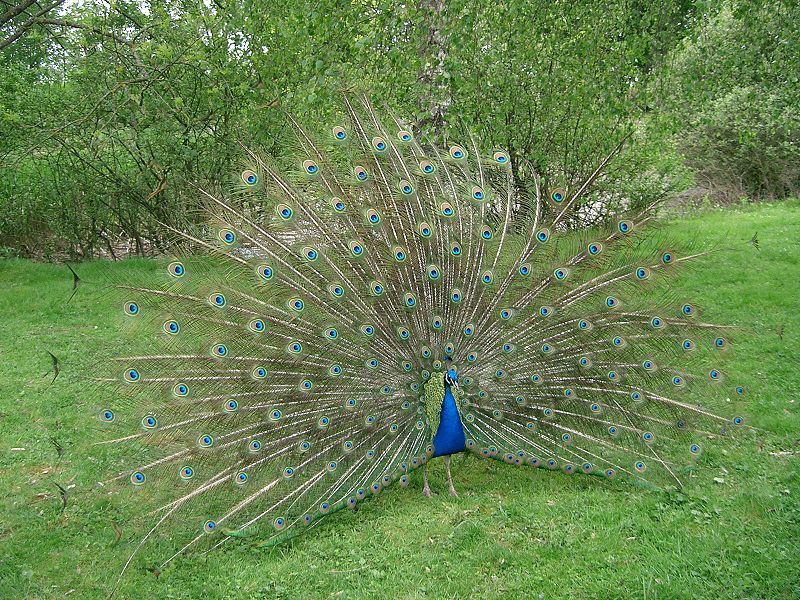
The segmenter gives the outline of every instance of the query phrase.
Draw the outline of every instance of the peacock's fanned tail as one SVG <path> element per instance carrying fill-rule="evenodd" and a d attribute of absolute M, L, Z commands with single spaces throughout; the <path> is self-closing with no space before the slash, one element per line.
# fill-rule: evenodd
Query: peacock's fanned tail
<path fill-rule="evenodd" d="M 696 254 L 681 254 L 657 233 L 641 234 L 653 217 L 653 208 L 616 218 L 606 230 L 573 230 L 566 224 L 609 158 L 574 189 L 522 194 L 512 186 L 510 158 L 503 150 L 481 151 L 474 140 L 440 149 L 414 136 L 412 127 L 393 117 L 381 120 L 366 97 L 345 95 L 341 122 L 318 136 L 288 115 L 294 134 L 294 154 L 272 160 L 250 151 L 232 192 L 225 195 L 198 188 L 210 216 L 207 229 L 177 233 L 192 245 L 194 253 L 168 263 L 160 280 L 146 274 L 116 286 L 125 294 L 124 318 L 142 329 L 145 347 L 115 360 L 99 415 L 113 442 L 124 442 L 137 463 L 120 475 L 154 520 L 137 547 L 167 530 L 187 536 L 174 550 L 217 544 L 255 530 L 269 543 L 315 523 L 341 507 L 352 506 L 394 484 L 407 485 L 409 473 L 431 458 L 439 414 L 426 408 L 424 384 L 452 363 L 459 371 L 459 407 L 470 452 L 522 465 L 679 485 L 681 473 L 701 451 L 699 439 L 742 420 L 716 416 L 714 401 L 745 392 L 727 383 L 718 362 L 730 344 L 728 331 L 702 322 L 693 304 L 672 296 L 662 281 Z"/>

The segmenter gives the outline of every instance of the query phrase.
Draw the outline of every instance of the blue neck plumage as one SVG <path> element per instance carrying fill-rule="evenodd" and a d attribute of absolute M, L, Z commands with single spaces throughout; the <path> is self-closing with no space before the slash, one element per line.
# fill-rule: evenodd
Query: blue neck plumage
<path fill-rule="evenodd" d="M 457 386 L 458 374 L 451 368 L 444 377 L 445 392 L 441 410 L 440 423 L 433 441 L 434 449 L 434 456 L 442 456 L 464 451 L 466 442 L 464 431 L 451 386 Z"/>

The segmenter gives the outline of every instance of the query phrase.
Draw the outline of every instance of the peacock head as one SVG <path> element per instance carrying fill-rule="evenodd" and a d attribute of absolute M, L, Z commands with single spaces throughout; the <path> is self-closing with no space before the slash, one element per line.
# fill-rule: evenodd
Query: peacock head
<path fill-rule="evenodd" d="M 451 364 L 448 369 L 445 375 L 445 382 L 453 387 L 458 388 L 458 376 L 455 365 Z"/>

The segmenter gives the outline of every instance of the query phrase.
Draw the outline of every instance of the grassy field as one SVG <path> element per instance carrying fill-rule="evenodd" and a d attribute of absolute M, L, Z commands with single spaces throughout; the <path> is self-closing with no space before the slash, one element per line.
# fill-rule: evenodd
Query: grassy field
<path fill-rule="evenodd" d="M 746 415 L 758 431 L 732 441 L 724 450 L 702 454 L 699 471 L 681 494 L 650 493 L 619 482 L 519 468 L 466 456 L 454 458 L 454 475 L 461 498 L 447 497 L 441 464 L 432 466 L 433 500 L 421 496 L 421 474 L 414 474 L 410 487 L 393 489 L 353 513 L 348 510 L 284 547 L 263 550 L 246 539 L 208 555 L 183 556 L 158 575 L 138 565 L 124 579 L 116 597 L 189 598 L 540 598 L 550 600 L 565 598 L 800 598 L 800 453 L 800 368 L 800 201 L 725 212 L 712 212 L 666 226 L 673 238 L 720 240 L 739 249 L 717 252 L 677 278 L 675 288 L 704 308 L 707 320 L 742 326 L 729 369 L 749 387 Z M 80 293 L 68 304 L 71 280 L 65 267 L 19 261 L 0 261 L 0 341 L 4 350 L 0 364 L 0 598 L 93 598 L 106 596 L 137 533 L 128 524 L 136 508 L 112 502 L 106 495 L 86 491 L 109 474 L 110 465 L 90 451 L 92 409 L 77 373 L 88 370 L 116 332 L 113 308 L 95 293 Z M 47 349 L 64 359 L 64 371 L 52 386 Z M 144 552 L 154 565 L 167 549 L 156 544 Z M 146 261 L 119 263 L 117 270 L 150 268 Z M 90 280 L 97 266 L 81 265 L 82 276 Z M 744 244 L 757 231 L 759 251 Z M 66 491 L 66 508 L 58 485 Z"/>

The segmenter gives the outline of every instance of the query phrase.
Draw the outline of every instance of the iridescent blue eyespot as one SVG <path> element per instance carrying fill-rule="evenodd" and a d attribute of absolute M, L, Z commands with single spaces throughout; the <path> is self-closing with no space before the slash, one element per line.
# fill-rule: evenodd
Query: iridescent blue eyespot
<path fill-rule="evenodd" d="M 372 140 L 372 145 L 374 150 L 378 152 L 382 152 L 386 150 L 387 145 L 384 139 L 380 137 L 374 137 Z"/>
<path fill-rule="evenodd" d="M 618 434 L 618 430 L 615 425 L 614 427 L 613 425 L 608 428 L 608 433 L 613 436 L 615 436 Z"/>
<path fill-rule="evenodd" d="M 722 348 L 726 345 L 726 341 L 724 338 L 720 337 L 716 338 L 714 343 L 716 348 Z"/>
<path fill-rule="evenodd" d="M 125 371 L 124 376 L 125 380 L 129 382 L 137 382 L 140 378 L 140 373 L 135 369 L 129 369 Z"/>
<path fill-rule="evenodd" d="M 369 368 L 374 369 L 378 367 L 378 360 L 374 358 L 370 359 L 368 359 L 365 363 L 365 365 Z"/>
<path fill-rule="evenodd" d="M 519 274 L 523 276 L 527 276 L 530 272 L 531 268 L 530 264 L 526 263 L 521 265 L 520 266 L 518 270 Z"/>
<path fill-rule="evenodd" d="M 199 436 L 197 442 L 198 446 L 202 448 L 207 448 L 212 446 L 214 442 L 213 437 L 207 434 L 202 434 L 204 435 Z"/>
<path fill-rule="evenodd" d="M 259 265 L 257 268 L 257 272 L 260 277 L 265 280 L 269 280 L 272 279 L 274 273 L 272 268 L 267 265 Z"/>
<path fill-rule="evenodd" d="M 232 399 L 230 399 L 224 403 L 224 410 L 227 412 L 234 412 L 238 409 L 238 405 L 239 406 L 237 401 Z"/>
<path fill-rule="evenodd" d="M 608 296 L 605 302 L 607 307 L 610 308 L 615 308 L 619 305 L 619 301 L 616 297 Z"/>
<path fill-rule="evenodd" d="M 711 369 L 709 372 L 709 378 L 712 380 L 718 380 L 720 377 L 720 372 L 716 369 Z"/>
<path fill-rule="evenodd" d="M 695 345 L 693 341 L 689 339 L 685 339 L 682 343 L 682 348 L 685 350 L 691 350 L 695 348 Z"/>
<path fill-rule="evenodd" d="M 209 301 L 212 306 L 218 307 L 222 307 L 226 305 L 226 300 L 223 294 L 219 293 L 214 293 L 209 296 Z"/>
<path fill-rule="evenodd" d="M 410 331 L 406 328 L 401 326 L 397 328 L 397 330 L 398 336 L 403 340 L 408 340 L 410 336 Z"/>
<path fill-rule="evenodd" d="M 461 246 L 457 243 L 455 241 L 451 246 L 451 254 L 454 256 L 460 256 L 462 252 Z"/>
<path fill-rule="evenodd" d="M 329 328 L 324 331 L 324 335 L 327 339 L 334 340 L 338 338 L 338 330 L 335 328 Z"/>
<path fill-rule="evenodd" d="M 737 386 L 735 389 L 736 394 L 741 396 L 744 395 L 745 395 L 746 391 L 744 387 L 740 386 Z"/>
<path fill-rule="evenodd" d="M 304 303 L 302 299 L 298 298 L 294 298 L 289 300 L 288 304 L 291 309 L 298 312 L 302 311 L 304 307 Z"/>
<path fill-rule="evenodd" d="M 278 517 L 274 520 L 273 525 L 276 530 L 281 530 L 285 528 L 286 522 L 284 518 L 282 517 Z"/>
<path fill-rule="evenodd" d="M 140 485 L 144 483 L 146 478 L 145 474 L 139 471 L 137 471 L 132 474 L 130 478 L 131 482 L 135 485 Z"/>
<path fill-rule="evenodd" d="M 413 138 L 412 134 L 409 131 L 405 130 L 401 130 L 399 131 L 398 131 L 397 135 L 400 140 L 404 142 L 408 142 L 412 140 Z"/>
<path fill-rule="evenodd" d="M 176 261 L 168 265 L 168 273 L 174 277 L 178 278 L 182 277 L 185 273 L 185 266 L 180 262 Z"/>
<path fill-rule="evenodd" d="M 179 474 L 182 479 L 186 480 L 191 479 L 194 475 L 194 469 L 189 466 L 185 466 L 180 469 Z"/>
<path fill-rule="evenodd" d="M 131 316 L 137 315 L 140 311 L 139 305 L 135 302 L 127 302 L 124 306 L 125 313 Z"/>
<path fill-rule="evenodd" d="M 487 226 L 484 226 L 481 231 L 481 236 L 484 240 L 488 240 L 492 238 L 493 237 L 493 233 L 491 229 Z"/>
<path fill-rule="evenodd" d="M 602 252 L 603 246 L 600 242 L 596 242 L 588 244 L 587 249 L 590 255 L 595 256 Z"/>
<path fill-rule="evenodd" d="M 383 293 L 384 289 L 383 285 L 379 282 L 373 281 L 370 286 L 371 293 L 375 296 L 379 296 Z"/>
<path fill-rule="evenodd" d="M 323 416 L 318 419 L 318 427 L 323 428 L 327 427 L 330 423 L 330 419 L 326 416 Z"/>
<path fill-rule="evenodd" d="M 646 467 L 645 463 L 641 461 L 637 461 L 634 466 L 637 471 L 642 472 L 646 469 Z"/>
<path fill-rule="evenodd" d="M 333 364 L 329 369 L 329 373 L 334 376 L 339 376 L 342 372 L 342 367 L 337 364 Z"/>
<path fill-rule="evenodd" d="M 345 403 L 346 407 L 349 408 L 354 408 L 357 404 L 357 400 L 354 398 L 348 398 Z"/>
<path fill-rule="evenodd" d="M 692 444 L 690 448 L 690 452 L 695 455 L 700 454 L 701 450 L 699 446 L 695 444 Z"/>
<path fill-rule="evenodd" d="M 642 396 L 640 392 L 636 391 L 635 391 L 631 393 L 631 396 L 632 400 L 637 401 L 637 402 L 642 400 Z"/>
<path fill-rule="evenodd" d="M 466 155 L 463 149 L 459 146 L 451 146 L 449 150 L 450 156 L 454 159 L 459 160 L 463 159 Z"/>
<path fill-rule="evenodd" d="M 485 195 L 483 189 L 477 186 L 473 186 L 471 193 L 473 199 L 480 201 L 483 200 Z"/>
<path fill-rule="evenodd" d="M 261 450 L 262 446 L 261 442 L 258 440 L 252 440 L 248 445 L 248 449 L 252 452 L 257 452 Z"/>
<path fill-rule="evenodd" d="M 268 374 L 267 369 L 262 366 L 256 366 L 252 371 L 252 376 L 258 380 L 262 380 L 266 378 Z"/>
<path fill-rule="evenodd" d="M 552 350 L 552 346 L 547 343 L 543 343 L 541 347 L 541 351 L 546 354 L 551 352 Z"/>
<path fill-rule="evenodd" d="M 624 343 L 624 342 L 623 338 L 619 336 L 615 336 L 612 340 L 612 345 L 616 347 L 621 347 Z"/>
<path fill-rule="evenodd" d="M 451 291 L 450 298 L 453 303 L 459 303 L 462 299 L 462 295 L 460 290 L 456 288 Z"/>
<path fill-rule="evenodd" d="M 337 213 L 343 213 L 346 209 L 346 205 L 340 198 L 336 197 L 330 200 L 331 205 Z"/>
<path fill-rule="evenodd" d="M 168 320 L 164 322 L 163 327 L 164 330 L 167 334 L 174 335 L 178 334 L 180 330 L 180 326 L 176 321 L 172 320 Z"/>
<path fill-rule="evenodd" d="M 318 169 L 317 165 L 314 161 L 310 160 L 303 161 L 303 168 L 308 175 L 313 175 L 317 173 Z"/>
<path fill-rule="evenodd" d="M 407 196 L 408 195 L 412 194 L 413 190 L 413 186 L 409 181 L 405 180 L 401 180 L 400 185 L 400 189 L 403 194 Z"/>
<path fill-rule="evenodd" d="M 102 420 L 106 422 L 111 422 L 115 419 L 114 414 L 111 410 L 105 410 L 100 413 L 101 420 Z"/>
<path fill-rule="evenodd" d="M 340 126 L 337 126 L 332 129 L 334 137 L 341 142 L 347 138 L 347 133 L 344 128 Z"/>
<path fill-rule="evenodd" d="M 506 320 L 510 320 L 513 315 L 513 310 L 509 308 L 505 308 L 501 310 L 499 314 L 501 319 Z"/>
<path fill-rule="evenodd" d="M 371 325 L 362 325 L 361 328 L 362 333 L 366 336 L 369 337 L 373 336 L 375 332 L 375 328 Z"/>
<path fill-rule="evenodd" d="M 590 361 L 588 357 L 580 357 L 579 362 L 580 366 L 585 367 L 587 367 L 591 365 Z"/>
<path fill-rule="evenodd" d="M 642 437 L 645 442 L 650 442 L 654 440 L 654 436 L 652 432 L 646 431 L 642 433 Z"/>
<path fill-rule="evenodd" d="M 682 308 L 682 313 L 687 316 L 691 316 L 694 314 L 695 310 L 693 305 L 689 304 L 684 304 Z"/>
<path fill-rule="evenodd" d="M 502 164 L 507 164 L 509 159 L 507 154 L 506 153 L 501 151 L 498 151 L 493 154 L 493 158 L 497 163 Z"/>
<path fill-rule="evenodd" d="M 642 280 L 649 278 L 650 274 L 650 270 L 645 267 L 638 267 L 636 270 L 635 274 L 637 278 L 637 279 Z"/>
<path fill-rule="evenodd" d="M 178 383 L 180 384 L 175 385 L 173 389 L 173 394 L 178 397 L 184 397 L 188 395 L 189 389 L 187 385 L 183 383 Z"/>
<path fill-rule="evenodd" d="M 296 354 L 301 352 L 302 350 L 302 345 L 300 342 L 294 341 L 296 342 L 291 342 L 288 346 L 289 351 Z"/>
<path fill-rule="evenodd" d="M 354 168 L 354 172 L 356 179 L 362 182 L 367 180 L 368 174 L 366 170 L 362 166 L 358 166 Z"/>
<path fill-rule="evenodd" d="M 247 473 L 243 471 L 237 473 L 234 479 L 235 482 L 240 485 L 245 483 L 248 481 L 249 477 Z"/>
<path fill-rule="evenodd" d="M 550 233 L 548 229 L 541 229 L 536 235 L 538 241 L 543 243 L 548 241 L 550 236 Z"/>
<path fill-rule="evenodd" d="M 644 369 L 649 371 L 654 369 L 654 364 L 650 359 L 643 361 L 642 366 Z"/>
<path fill-rule="evenodd" d="M 232 245 L 236 240 L 236 236 L 234 231 L 230 229 L 222 229 L 219 233 L 219 238 L 224 244 L 228 245 Z"/>
<path fill-rule="evenodd" d="M 579 322 L 579 329 L 583 330 L 587 330 L 591 328 L 591 323 L 585 319 L 581 319 Z"/>
<path fill-rule="evenodd" d="M 227 347 L 223 344 L 216 344 L 212 349 L 212 354 L 219 357 L 223 357 L 227 355 L 228 351 Z"/>
<path fill-rule="evenodd" d="M 672 253 L 667 251 L 663 253 L 661 259 L 664 264 L 669 264 L 673 261 L 673 257 Z"/>
<path fill-rule="evenodd" d="M 566 195 L 566 191 L 562 189 L 556 189 L 551 192 L 551 196 L 550 196 L 553 201 L 557 203 L 561 203 L 565 199 Z"/>
<path fill-rule="evenodd" d="M 633 225 L 631 221 L 629 221 L 623 220 L 618 223 L 618 229 L 621 233 L 626 234 L 630 232 L 633 228 Z"/>
<path fill-rule="evenodd" d="M 554 270 L 553 274 L 556 279 L 560 281 L 565 279 L 566 278 L 568 273 L 566 269 L 562 268 L 559 268 Z"/>
<path fill-rule="evenodd" d="M 744 421 L 742 417 L 741 417 L 738 416 L 733 419 L 733 423 L 736 425 L 741 425 Z"/>
<path fill-rule="evenodd" d="M 464 335 L 469 337 L 469 336 L 473 335 L 475 329 L 473 324 L 468 324 L 464 327 L 463 331 Z"/>
<path fill-rule="evenodd" d="M 684 385 L 684 381 L 682 377 L 678 376 L 674 376 L 672 379 L 673 386 L 680 387 Z"/>
<path fill-rule="evenodd" d="M 430 174 L 434 172 L 435 168 L 433 164 L 426 160 L 422 160 L 419 165 L 422 172 L 426 174 Z"/>
<path fill-rule="evenodd" d="M 291 219 L 293 215 L 293 209 L 289 206 L 285 204 L 278 204 L 276 207 L 276 211 L 279 216 L 282 220 L 287 221 Z"/>
<path fill-rule="evenodd" d="M 152 416 L 147 416 L 142 419 L 142 426 L 147 429 L 154 429 L 157 425 L 157 420 Z"/>
<path fill-rule="evenodd" d="M 252 186 L 256 184 L 258 180 L 256 173 L 251 170 L 246 170 L 241 173 L 241 178 L 244 183 L 249 186 Z"/>

